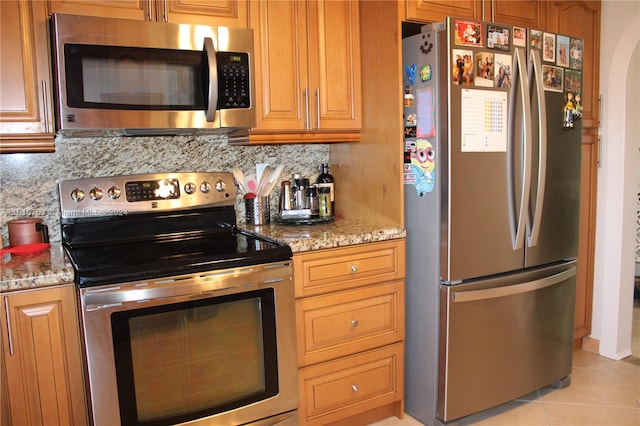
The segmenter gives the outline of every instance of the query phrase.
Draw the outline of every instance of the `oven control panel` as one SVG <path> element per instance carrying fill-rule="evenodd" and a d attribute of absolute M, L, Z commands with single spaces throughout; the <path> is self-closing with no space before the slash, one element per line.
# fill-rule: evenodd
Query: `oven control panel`
<path fill-rule="evenodd" d="M 236 193 L 233 175 L 227 172 L 200 172 L 196 173 L 175 173 L 113 176 L 61 181 L 58 185 L 62 219 L 90 217 L 120 216 L 129 214 L 217 206 L 234 206 L 236 201 Z"/>

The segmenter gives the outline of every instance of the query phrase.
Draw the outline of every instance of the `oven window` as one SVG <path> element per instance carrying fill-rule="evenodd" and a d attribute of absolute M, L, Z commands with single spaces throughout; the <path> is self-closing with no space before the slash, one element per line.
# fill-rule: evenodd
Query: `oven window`
<path fill-rule="evenodd" d="M 122 424 L 133 425 L 168 425 L 208 416 L 223 412 L 274 396 L 278 393 L 274 289 L 265 289 L 233 295 L 114 313 L 111 317 L 120 408 Z"/>

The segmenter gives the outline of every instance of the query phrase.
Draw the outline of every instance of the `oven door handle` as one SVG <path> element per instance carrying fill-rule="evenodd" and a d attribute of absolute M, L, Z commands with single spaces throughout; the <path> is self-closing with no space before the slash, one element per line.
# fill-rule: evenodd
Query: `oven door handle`
<path fill-rule="evenodd" d="M 208 87 L 206 118 L 208 122 L 214 122 L 215 118 L 218 100 L 218 78 L 216 53 L 212 38 L 206 37 L 204 40 L 204 46 L 203 51 L 204 55 L 203 62 L 203 69 L 206 66 L 208 73 L 203 73 L 203 78 L 208 77 L 208 81 L 204 81 L 203 87 Z"/>

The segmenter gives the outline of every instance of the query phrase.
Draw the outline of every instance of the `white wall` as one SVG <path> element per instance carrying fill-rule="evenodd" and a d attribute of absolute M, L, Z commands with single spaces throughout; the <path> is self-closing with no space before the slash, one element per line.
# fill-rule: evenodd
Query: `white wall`
<path fill-rule="evenodd" d="M 640 142 L 640 104 L 639 100 L 640 52 L 640 2 L 603 0 L 601 20 L 600 90 L 603 95 L 601 136 L 602 152 L 598 180 L 598 188 L 592 337 L 600 341 L 600 354 L 613 359 L 621 359 L 631 354 L 631 328 L 632 322 L 637 184 L 637 152 Z"/>

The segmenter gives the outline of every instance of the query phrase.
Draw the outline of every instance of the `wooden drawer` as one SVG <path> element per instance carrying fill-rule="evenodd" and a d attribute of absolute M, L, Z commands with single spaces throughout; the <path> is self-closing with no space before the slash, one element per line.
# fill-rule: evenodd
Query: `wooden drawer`
<path fill-rule="evenodd" d="M 362 413 L 399 400 L 403 399 L 404 347 L 402 342 L 357 355 L 301 369 L 299 375 L 300 408 L 299 412 L 301 424 L 316 425 L 323 425 Z"/>
<path fill-rule="evenodd" d="M 404 339 L 404 280 L 327 295 L 308 298 L 296 301 L 297 346 L 298 366 L 305 366 L 333 359 L 397 342 Z"/>
<path fill-rule="evenodd" d="M 403 278 L 405 274 L 405 239 L 395 239 L 387 241 L 350 246 L 342 248 L 314 251 L 294 255 L 294 270 L 295 292 L 296 298 L 332 292 Z"/>

